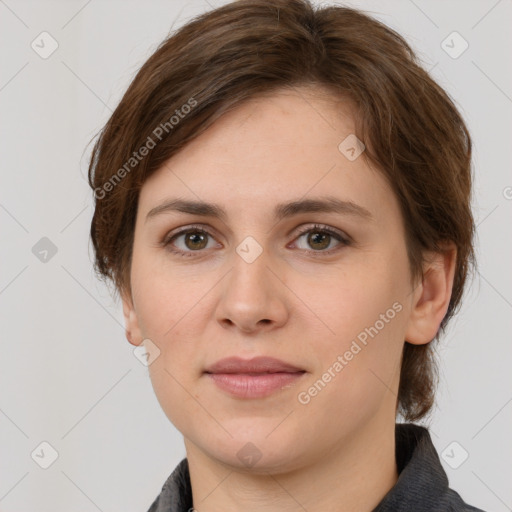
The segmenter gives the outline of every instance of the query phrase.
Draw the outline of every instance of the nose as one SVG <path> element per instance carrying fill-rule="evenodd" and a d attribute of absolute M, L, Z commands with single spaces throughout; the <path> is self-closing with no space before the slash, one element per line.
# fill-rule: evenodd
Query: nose
<path fill-rule="evenodd" d="M 219 292 L 220 296 L 216 312 L 216 320 L 226 329 L 237 329 L 246 334 L 272 330 L 285 324 L 289 315 L 288 305 L 286 299 L 287 288 L 283 283 L 285 279 L 278 265 L 270 261 L 270 258 L 264 250 L 254 261 L 246 260 L 236 252 L 233 258 L 233 267 L 224 280 Z"/>

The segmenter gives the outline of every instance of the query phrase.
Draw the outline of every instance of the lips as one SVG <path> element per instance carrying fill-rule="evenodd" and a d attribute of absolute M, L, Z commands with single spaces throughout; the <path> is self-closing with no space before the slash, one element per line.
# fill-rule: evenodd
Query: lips
<path fill-rule="evenodd" d="M 283 361 L 274 358 L 266 357 L 258 357 L 248 360 L 236 357 L 232 357 L 220 360 L 206 369 L 204 373 L 217 374 L 251 374 L 274 373 L 289 373 L 304 372 L 304 370 Z"/>
<path fill-rule="evenodd" d="M 247 399 L 263 398 L 291 386 L 304 375 L 306 371 L 283 361 L 267 357 L 259 357 L 249 360 L 234 357 L 223 359 L 208 367 L 205 371 L 206 376 L 222 391 L 233 397 Z"/>

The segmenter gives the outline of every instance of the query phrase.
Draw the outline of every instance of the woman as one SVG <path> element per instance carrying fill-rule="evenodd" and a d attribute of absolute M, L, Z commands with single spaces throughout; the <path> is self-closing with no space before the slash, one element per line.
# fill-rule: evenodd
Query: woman
<path fill-rule="evenodd" d="M 88 175 L 97 202 L 91 228 L 98 274 L 113 281 L 122 299 L 128 341 L 142 349 L 157 398 L 169 419 L 183 435 L 187 455 L 168 479 L 149 512 L 238 510 L 437 511 L 475 510 L 451 489 L 427 430 L 413 423 L 428 414 L 434 402 L 435 371 L 431 346 L 458 307 L 473 258 L 473 220 L 471 210 L 471 140 L 464 122 L 446 93 L 417 64 L 413 52 L 399 34 L 357 11 L 341 7 L 315 8 L 305 0 L 236 1 L 194 19 L 161 44 L 140 70 L 96 142 Z M 398 414 L 409 423 L 395 423 Z"/>

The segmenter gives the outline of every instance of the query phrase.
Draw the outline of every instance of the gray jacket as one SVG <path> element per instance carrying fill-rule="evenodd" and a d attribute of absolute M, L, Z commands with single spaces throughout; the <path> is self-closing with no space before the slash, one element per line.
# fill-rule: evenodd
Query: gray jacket
<path fill-rule="evenodd" d="M 396 443 L 396 459 L 399 476 L 398 480 L 394 487 L 387 493 L 379 504 L 372 512 L 485 512 L 480 509 L 467 505 L 462 499 L 458 493 L 448 487 L 448 479 L 431 439 L 429 432 L 426 428 L 412 424 L 397 424 L 395 429 Z M 160 493 L 147 512 L 192 512 L 192 494 L 187 459 L 185 458 L 178 465 L 164 484 Z"/>

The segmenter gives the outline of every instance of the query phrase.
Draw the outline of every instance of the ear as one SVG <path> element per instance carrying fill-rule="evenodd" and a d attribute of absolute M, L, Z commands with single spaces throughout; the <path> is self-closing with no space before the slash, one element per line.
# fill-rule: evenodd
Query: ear
<path fill-rule="evenodd" d="M 434 339 L 445 316 L 448 308 L 452 292 L 456 261 L 457 250 L 455 245 L 451 242 L 446 244 L 442 252 L 429 252 L 424 255 L 425 260 L 422 279 L 413 292 L 412 310 L 409 319 L 404 339 L 409 343 L 419 345 L 428 343 Z"/>
<path fill-rule="evenodd" d="M 125 334 L 127 339 L 131 344 L 135 346 L 139 346 L 142 342 L 143 338 L 139 325 L 132 298 L 130 294 L 124 291 L 121 297 L 123 305 L 123 311 L 125 323 Z"/>

